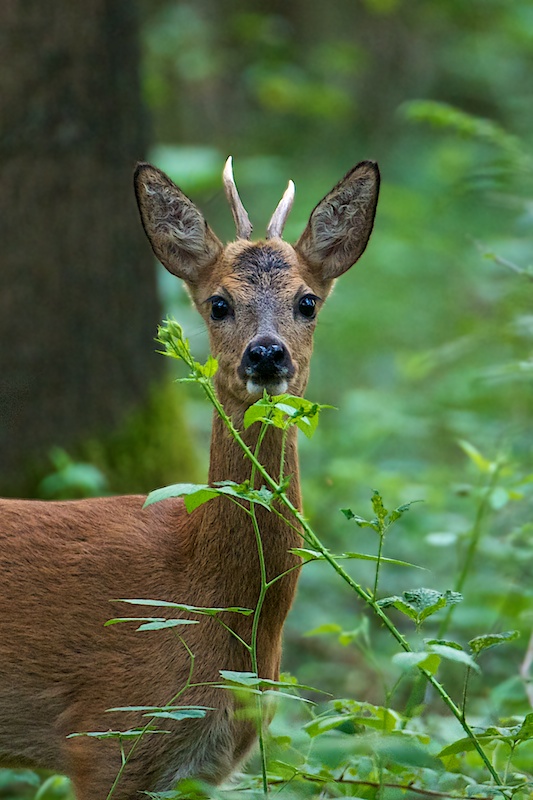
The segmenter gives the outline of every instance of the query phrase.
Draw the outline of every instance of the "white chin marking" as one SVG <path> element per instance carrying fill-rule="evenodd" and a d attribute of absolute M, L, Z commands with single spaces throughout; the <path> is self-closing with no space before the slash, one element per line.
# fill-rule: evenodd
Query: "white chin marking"
<path fill-rule="evenodd" d="M 275 383 L 264 385 L 258 384 L 251 379 L 248 379 L 246 386 L 248 393 L 255 397 L 261 397 L 265 389 L 269 395 L 278 395 L 286 393 L 288 388 L 287 380 L 283 379 Z"/>

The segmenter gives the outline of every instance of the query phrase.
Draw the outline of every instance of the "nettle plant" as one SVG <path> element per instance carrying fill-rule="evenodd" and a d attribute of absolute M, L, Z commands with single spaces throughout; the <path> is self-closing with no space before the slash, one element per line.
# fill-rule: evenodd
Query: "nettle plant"
<path fill-rule="evenodd" d="M 259 425 L 257 445 L 250 449 L 217 398 L 213 383 L 218 364 L 211 355 L 204 365 L 194 359 L 179 323 L 168 319 L 159 329 L 158 341 L 163 345 L 163 355 L 184 362 L 190 373 L 180 380 L 200 385 L 226 429 L 252 466 L 250 479 L 243 483 L 222 480 L 213 484 L 177 484 L 153 491 L 146 500 L 147 506 L 172 497 L 182 497 L 189 512 L 218 496 L 238 505 L 252 520 L 261 573 L 261 589 L 256 608 L 211 609 L 143 599 L 125 601 L 133 604 L 210 615 L 227 627 L 220 615 L 224 610 L 253 616 L 251 641 L 244 641 L 237 632 L 232 632 L 249 653 L 253 670 L 244 672 L 220 670 L 219 691 L 234 693 L 242 710 L 256 725 L 260 748 L 260 770 L 241 776 L 228 787 L 215 788 L 190 779 L 181 782 L 175 791 L 163 794 L 165 798 L 239 796 L 244 792 L 256 797 L 290 786 L 291 794 L 328 796 L 387 797 L 407 796 L 512 798 L 522 800 L 533 796 L 533 775 L 524 767 L 533 751 L 533 713 L 499 726 L 476 727 L 466 718 L 471 673 L 479 673 L 484 653 L 517 637 L 518 631 L 481 634 L 470 640 L 467 648 L 449 638 L 447 632 L 467 574 L 464 567 L 454 589 L 444 592 L 422 587 L 387 597 L 378 596 L 382 568 L 414 565 L 384 556 L 386 539 L 392 527 L 411 507 L 411 502 L 389 511 L 376 490 L 371 497 L 373 516 L 367 520 L 348 509 L 341 509 L 347 520 L 375 532 L 378 539 L 377 555 L 355 552 L 332 554 L 288 496 L 291 475 L 285 475 L 283 452 L 277 473 L 270 474 L 261 462 L 261 444 L 271 425 L 281 430 L 284 440 L 294 425 L 310 438 L 315 431 L 324 406 L 293 395 L 264 396 L 248 408 L 243 421 L 244 429 Z M 333 699 L 321 711 L 306 695 L 320 691 L 298 683 L 292 676 L 282 676 L 279 681 L 261 679 L 257 672 L 258 624 L 267 593 L 283 575 L 267 578 L 262 540 L 256 510 L 260 507 L 281 518 L 302 536 L 302 546 L 292 549 L 303 565 L 318 561 L 325 562 L 360 600 L 396 642 L 399 651 L 392 658 L 400 673 L 395 685 L 387 689 L 384 706 L 352 698 Z M 180 706 L 179 699 L 193 684 L 194 653 L 190 651 L 190 678 L 166 707 L 134 707 L 147 718 L 144 728 L 84 735 L 119 739 L 123 771 L 143 736 L 163 732 L 160 721 L 204 716 L 210 710 L 200 706 Z M 398 685 L 409 675 L 422 692 L 429 690 L 441 700 L 460 735 L 443 747 L 424 718 L 422 706 L 410 704 L 401 712 L 391 704 Z M 267 726 L 272 717 L 275 703 L 289 699 L 303 704 L 304 712 L 299 730 L 269 736 Z M 178 629 L 185 620 L 150 616 L 116 618 L 107 624 L 139 622 L 139 631 L 173 628 L 182 645 L 187 646 Z M 465 672 L 459 702 L 437 676 L 442 662 L 453 662 Z M 352 577 L 340 562 L 358 560 L 376 562 L 372 588 L 366 588 Z M 334 767 L 320 755 L 322 737 L 356 734 L 358 743 L 342 749 L 342 737 L 336 739 L 337 762 Z M 443 612 L 438 638 L 424 638 L 425 622 L 437 612 Z M 391 617 L 391 609 L 398 612 L 412 624 L 412 633 L 404 633 Z M 465 566 L 470 569 L 481 533 L 475 526 Z M 489 488 L 493 490 L 501 465 L 490 464 Z"/>

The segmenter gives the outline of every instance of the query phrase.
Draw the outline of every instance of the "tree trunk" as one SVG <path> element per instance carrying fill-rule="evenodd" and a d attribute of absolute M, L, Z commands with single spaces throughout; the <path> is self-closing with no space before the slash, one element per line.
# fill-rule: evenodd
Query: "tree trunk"
<path fill-rule="evenodd" d="M 89 435 L 107 430 L 128 410 L 141 402 L 160 365 L 152 343 L 158 315 L 154 270 L 137 215 L 132 186 L 132 168 L 145 152 L 145 137 L 138 76 L 137 12 L 133 0 L 92 0 L 88 3 L 56 0 L 52 5 L 35 0 L 4 0 L 0 5 L 0 220 L 1 249 L 0 330 L 0 488 L 4 493 L 19 487 L 30 462 L 41 459 L 53 445 L 71 446 Z"/>

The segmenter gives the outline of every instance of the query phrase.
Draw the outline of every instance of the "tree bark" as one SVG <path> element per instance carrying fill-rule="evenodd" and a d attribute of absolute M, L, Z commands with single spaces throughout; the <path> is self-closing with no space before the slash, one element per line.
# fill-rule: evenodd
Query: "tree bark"
<path fill-rule="evenodd" d="M 139 87 L 136 6 L 132 0 L 92 0 L 88 3 L 59 0 L 50 5 L 36 0 L 4 0 L 0 5 L 0 247 L 0 489 L 5 493 L 22 484 L 22 475 L 32 460 L 42 459 L 52 445 L 70 446 L 92 434 L 110 429 L 126 411 L 140 403 L 160 367 L 152 340 L 159 315 L 154 271 L 135 208 L 132 184 L 132 166 L 145 153 L 145 129 Z"/>

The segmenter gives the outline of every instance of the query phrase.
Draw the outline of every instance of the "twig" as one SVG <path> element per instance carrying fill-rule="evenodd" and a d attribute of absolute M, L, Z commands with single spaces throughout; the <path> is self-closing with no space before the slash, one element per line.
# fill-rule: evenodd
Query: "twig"
<path fill-rule="evenodd" d="M 529 281 L 533 281 L 533 274 L 524 269 L 511 261 L 498 255 L 488 248 L 481 242 L 475 239 L 471 240 L 481 254 L 486 258 L 490 258 L 493 262 L 510 270 L 516 274 L 526 278 Z"/>
<path fill-rule="evenodd" d="M 411 792 L 426 797 L 442 798 L 446 800 L 458 800 L 459 795 L 445 792 L 417 787 L 410 783 L 406 784 L 387 782 L 382 782 L 359 779 L 352 779 L 344 778 L 335 780 L 297 773 L 293 776 L 312 783 L 330 783 L 363 786 L 375 788 L 386 788 L 397 789 L 404 792 Z M 268 782 L 272 785 L 287 782 L 286 780 L 281 779 L 272 779 Z M 491 788 L 491 794 L 486 797 L 494 798 L 494 790 L 498 791 L 498 787 L 495 786 Z"/>

